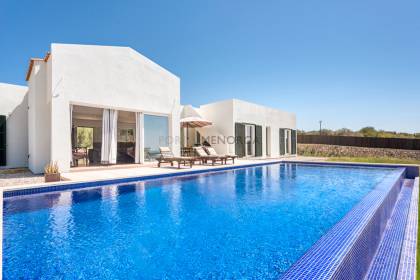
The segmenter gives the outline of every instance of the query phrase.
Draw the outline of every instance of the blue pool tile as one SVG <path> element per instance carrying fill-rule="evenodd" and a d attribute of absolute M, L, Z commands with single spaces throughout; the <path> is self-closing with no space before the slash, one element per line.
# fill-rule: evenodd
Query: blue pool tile
<path fill-rule="evenodd" d="M 389 220 L 380 245 L 372 263 L 368 274 L 366 278 L 367 280 L 384 279 L 382 280 L 394 279 L 396 278 L 399 263 L 402 244 L 404 239 L 404 235 L 412 194 L 412 180 L 405 180 L 403 188 L 401 190 L 398 200 L 395 205 L 391 218 Z"/>
<path fill-rule="evenodd" d="M 416 279 L 416 258 L 418 225 L 418 214 L 419 192 L 419 178 L 417 177 L 413 184 L 413 188 L 408 216 L 407 226 L 406 227 L 400 261 L 397 277 L 396 279 L 401 280 L 412 280 Z"/>
<path fill-rule="evenodd" d="M 370 262 L 374 255 L 385 227 L 401 188 L 403 178 L 405 177 L 405 169 L 401 169 L 393 176 L 389 176 L 370 193 L 324 236 L 301 258 L 283 275 L 282 279 L 362 279 L 368 270 Z"/>

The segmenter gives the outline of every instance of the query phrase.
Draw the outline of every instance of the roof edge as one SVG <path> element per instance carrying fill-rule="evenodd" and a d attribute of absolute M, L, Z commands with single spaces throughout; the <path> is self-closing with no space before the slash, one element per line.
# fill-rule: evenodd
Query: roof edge
<path fill-rule="evenodd" d="M 35 61 L 40 61 L 47 62 L 51 54 L 50 52 L 47 52 L 44 58 L 31 58 L 29 64 L 28 69 L 27 71 L 25 80 L 28 81 L 29 81 L 32 72 L 33 66 Z"/>

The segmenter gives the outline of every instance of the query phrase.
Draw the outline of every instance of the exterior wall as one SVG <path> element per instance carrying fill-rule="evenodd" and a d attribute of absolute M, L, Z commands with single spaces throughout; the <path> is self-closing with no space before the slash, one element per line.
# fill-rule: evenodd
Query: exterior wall
<path fill-rule="evenodd" d="M 171 148 L 175 154 L 179 154 L 180 143 L 179 139 L 180 129 L 179 121 L 180 109 L 180 79 L 132 49 L 127 47 L 96 46 L 78 45 L 52 44 L 50 60 L 52 64 L 51 85 L 51 91 L 50 95 L 51 101 L 51 159 L 58 162 L 62 171 L 69 171 L 71 156 L 70 104 L 137 112 L 148 114 L 164 115 L 169 117 L 169 134 L 171 138 Z"/>
<path fill-rule="evenodd" d="M 271 157 L 276 157 L 280 156 L 279 146 L 279 132 L 280 128 L 296 129 L 296 118 L 295 114 L 286 112 L 252 103 L 240 100 L 234 99 L 233 102 L 234 105 L 233 122 L 246 123 L 258 125 L 262 126 L 262 152 L 263 156 L 266 155 L 266 127 L 270 127 L 271 131 L 271 137 L 270 141 L 271 147 L 270 151 Z"/>
<path fill-rule="evenodd" d="M 29 152 L 28 165 L 30 170 L 35 173 L 43 173 L 43 167 L 51 161 L 50 153 L 51 125 L 51 104 L 48 91 L 47 78 L 47 73 L 51 68 L 51 62 L 35 61 L 31 76 L 28 82 L 29 89 L 28 92 L 28 148 Z"/>
<path fill-rule="evenodd" d="M 197 129 L 205 139 L 210 137 L 210 144 L 215 148 L 217 152 L 221 154 L 225 154 L 234 153 L 234 139 L 235 133 L 234 129 L 233 112 L 233 100 L 228 100 L 204 105 L 200 106 L 198 110 L 200 114 L 203 118 L 207 120 L 212 121 L 212 126 Z M 221 139 L 225 139 L 224 143 Z"/>
<path fill-rule="evenodd" d="M 6 166 L 3 168 L 26 167 L 28 166 L 28 103 L 27 95 L 28 87 L 1 83 L 0 84 L 0 115 L 6 115 L 7 134 L 6 139 L 7 144 L 6 153 Z"/>
<path fill-rule="evenodd" d="M 280 128 L 296 129 L 296 118 L 295 114 L 281 111 L 241 100 L 234 99 L 203 105 L 199 107 L 199 112 L 204 118 L 213 122 L 213 126 L 200 129 L 199 131 L 204 131 L 203 136 L 216 135 L 222 135 L 231 138 L 235 136 L 235 123 L 247 123 L 262 126 L 262 155 L 266 156 L 266 127 L 270 127 L 271 131 L 270 146 L 270 156 L 275 157 L 280 156 L 279 143 L 279 132 Z M 235 146 L 234 142 L 231 141 L 226 145 L 211 143 L 219 153 L 235 153 Z"/>

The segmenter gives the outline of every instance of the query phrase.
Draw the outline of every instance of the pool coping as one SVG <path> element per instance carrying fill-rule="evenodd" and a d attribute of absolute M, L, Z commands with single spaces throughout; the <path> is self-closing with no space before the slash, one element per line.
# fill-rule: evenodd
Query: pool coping
<path fill-rule="evenodd" d="M 380 165 L 383 167 L 399 168 L 395 173 L 385 178 L 368 194 L 357 204 L 339 221 L 332 227 L 313 245 L 282 275 L 280 279 L 363 279 L 367 272 L 381 240 L 385 228 L 401 189 L 403 180 L 406 178 L 407 173 L 406 166 L 397 167 L 394 165 Z M 349 164 L 346 166 L 366 166 L 357 164 Z M 335 162 L 327 165 L 337 165 Z"/>
<path fill-rule="evenodd" d="M 348 162 L 338 162 L 304 161 L 298 161 L 284 160 L 283 163 L 302 163 L 308 165 L 327 165 L 329 166 L 334 165 L 343 166 L 366 167 L 373 167 L 396 168 L 405 168 L 407 172 L 406 174 L 406 178 L 409 179 L 414 179 L 420 176 L 420 165 L 406 164 L 390 164 L 380 163 Z"/>
<path fill-rule="evenodd" d="M 404 236 L 404 239 L 402 247 L 400 261 L 398 269 L 397 278 L 395 279 L 402 280 L 412 280 L 416 279 L 417 252 L 418 222 L 419 186 L 419 177 L 415 177 L 413 184 L 413 187 L 410 204 Z"/>
<path fill-rule="evenodd" d="M 20 186 L 10 187 L 3 188 L 3 192 L 4 198 L 7 198 L 17 196 L 48 192 L 69 190 L 81 188 L 119 184 L 128 183 L 139 181 L 177 177 L 189 176 L 202 174 L 206 174 L 231 170 L 254 167 L 275 164 L 284 163 L 283 159 L 273 161 L 247 164 L 224 166 L 219 166 L 207 169 L 189 170 L 167 173 L 162 173 L 150 175 L 135 176 L 129 177 L 124 177 L 109 179 L 98 180 L 80 181 L 75 182 L 73 181 L 63 181 L 53 184 L 45 184 L 47 183 L 33 185 L 24 187 Z M 293 162 L 296 164 L 299 162 Z"/>
<path fill-rule="evenodd" d="M 25 195 L 55 191 L 61 191 L 80 188 L 91 187 L 98 185 L 108 185 L 148 180 L 181 176 L 186 176 L 207 173 L 219 172 L 229 170 L 245 168 L 283 163 L 284 164 L 322 165 L 331 166 L 365 167 L 406 168 L 407 174 L 415 177 L 419 177 L 419 167 L 414 165 L 386 164 L 355 163 L 327 162 L 297 161 L 280 159 L 270 161 L 247 164 L 224 166 L 217 166 L 207 169 L 189 170 L 166 173 L 164 172 L 156 174 L 124 177 L 118 177 L 109 179 L 74 181 L 62 181 L 55 183 L 44 183 L 25 186 L 11 186 L 2 188 L 4 198 L 21 195 Z"/>

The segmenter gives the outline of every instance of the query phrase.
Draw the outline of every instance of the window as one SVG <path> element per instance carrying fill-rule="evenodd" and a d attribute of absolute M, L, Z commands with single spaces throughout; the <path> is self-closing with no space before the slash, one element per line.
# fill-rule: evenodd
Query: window
<path fill-rule="evenodd" d="M 266 156 L 270 156 L 271 154 L 271 129 L 270 127 L 266 127 Z"/>
<path fill-rule="evenodd" d="M 129 128 L 125 129 L 118 129 L 118 142 L 128 143 L 129 142 L 135 142 L 135 139 L 134 128 Z"/>
<path fill-rule="evenodd" d="M 151 161 L 159 155 L 159 147 L 165 147 L 169 146 L 169 134 L 168 117 L 162 116 L 150 115 L 144 114 L 144 157 L 145 161 Z"/>
<path fill-rule="evenodd" d="M 255 152 L 255 126 L 253 125 L 245 125 L 245 146 L 246 156 L 254 156 Z"/>

